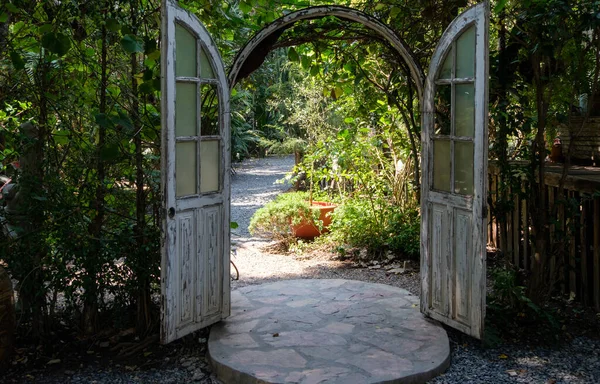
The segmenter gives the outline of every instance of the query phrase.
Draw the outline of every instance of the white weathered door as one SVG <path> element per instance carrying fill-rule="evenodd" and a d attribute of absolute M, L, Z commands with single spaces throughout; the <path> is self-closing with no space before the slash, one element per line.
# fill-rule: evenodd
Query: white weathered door
<path fill-rule="evenodd" d="M 479 338 L 483 336 L 486 290 L 486 209 L 488 94 L 488 46 L 489 6 L 487 2 L 472 7 L 457 17 L 443 34 L 432 58 L 425 86 L 423 105 L 422 156 L 423 177 L 422 182 L 421 273 L 422 279 L 421 312 L 467 334 Z"/>
<path fill-rule="evenodd" d="M 167 343 L 229 316 L 230 310 L 229 253 L 230 247 L 230 190 L 229 181 L 230 151 L 229 92 L 226 75 L 217 47 L 205 28 L 195 16 L 177 6 L 175 1 L 163 0 L 162 18 L 162 184 L 164 207 L 161 276 L 162 305 L 161 343 Z"/>

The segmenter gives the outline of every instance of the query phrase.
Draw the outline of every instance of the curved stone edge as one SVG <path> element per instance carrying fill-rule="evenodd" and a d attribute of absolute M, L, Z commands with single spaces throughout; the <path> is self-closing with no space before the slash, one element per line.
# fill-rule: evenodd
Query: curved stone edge
<path fill-rule="evenodd" d="M 212 355 L 210 348 L 207 348 L 208 361 L 214 373 L 219 380 L 226 384 L 278 384 L 258 379 L 251 374 L 234 368 L 220 361 Z M 218 327 L 223 323 L 221 322 L 214 325 L 210 332 L 208 344 L 213 336 L 214 327 Z"/>
<path fill-rule="evenodd" d="M 213 325 L 210 331 L 207 350 L 208 360 L 210 365 L 218 379 L 227 384 L 280 384 L 277 382 L 266 381 L 256 378 L 253 374 L 235 368 L 218 358 L 213 356 L 210 349 L 211 339 L 221 333 L 224 322 L 222 321 Z M 423 320 L 441 328 L 445 337 L 448 348 L 448 352 L 445 359 L 440 364 L 425 371 L 414 373 L 404 377 L 377 382 L 372 384 L 423 384 L 443 374 L 450 366 L 452 353 L 448 336 L 446 331 L 439 321 L 430 318 L 423 315 Z M 377 285 L 382 285 L 396 289 L 404 290 L 405 289 L 379 283 L 356 281 L 358 282 Z M 351 282 L 355 280 L 337 279 L 323 279 L 326 280 L 345 280 Z M 270 284 L 284 283 L 284 281 L 267 283 Z M 290 281 L 300 281 L 305 279 L 295 279 Z M 239 293 L 244 295 L 244 292 Z M 243 287 L 246 288 L 253 286 Z"/>
<path fill-rule="evenodd" d="M 214 357 L 208 347 L 207 352 L 209 363 L 217 378 L 226 384 L 277 384 L 277 383 L 261 380 L 246 372 L 236 369 Z M 441 375 L 449 368 L 451 361 L 451 352 L 448 338 L 446 333 L 449 350 L 446 359 L 437 366 L 426 371 L 415 373 L 409 376 L 381 382 L 374 384 L 423 384 Z M 215 327 L 219 327 L 222 323 L 217 323 L 211 330 L 209 338 L 209 344 Z M 430 321 L 441 327 L 437 322 L 426 318 L 425 321 Z"/>

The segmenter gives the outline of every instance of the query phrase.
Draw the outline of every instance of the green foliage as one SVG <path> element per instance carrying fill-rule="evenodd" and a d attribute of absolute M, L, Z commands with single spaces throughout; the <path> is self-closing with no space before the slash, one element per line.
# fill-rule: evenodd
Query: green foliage
<path fill-rule="evenodd" d="M 556 333 L 560 327 L 558 322 L 552 313 L 546 309 L 535 304 L 526 294 L 526 287 L 519 283 L 517 272 L 513 269 L 503 267 L 492 270 L 491 279 L 493 282 L 493 287 L 487 298 L 487 304 L 486 327 L 490 328 L 489 335 L 485 335 L 489 342 L 498 341 L 499 335 L 518 334 L 523 327 L 535 324 L 536 332 L 545 333 L 548 331 Z"/>
<path fill-rule="evenodd" d="M 318 228 L 322 227 L 322 221 L 319 220 L 319 211 L 310 208 L 308 194 L 303 192 L 291 192 L 281 194 L 256 211 L 250 221 L 249 230 L 251 234 L 270 237 L 288 244 L 295 242 L 292 231 L 292 226 L 297 225 L 306 220 L 311 220 Z"/>
<path fill-rule="evenodd" d="M 403 213 L 383 199 L 377 201 L 374 209 L 367 199 L 356 198 L 346 201 L 333 212 L 333 220 L 331 226 L 331 237 L 337 242 L 355 247 L 366 248 L 371 255 L 375 257 L 382 256 L 387 250 L 405 258 L 418 260 L 420 249 L 420 219 L 415 211 Z"/>

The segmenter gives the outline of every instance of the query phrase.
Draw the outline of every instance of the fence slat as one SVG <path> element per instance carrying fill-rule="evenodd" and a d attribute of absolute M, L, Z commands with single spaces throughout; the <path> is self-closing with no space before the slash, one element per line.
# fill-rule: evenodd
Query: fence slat
<path fill-rule="evenodd" d="M 580 265 L 581 281 L 581 289 L 582 299 L 584 304 L 589 304 L 588 290 L 589 286 L 587 257 L 588 253 L 586 237 L 586 228 L 588 217 L 588 210 L 586 207 L 587 203 L 582 199 L 581 200 L 580 232 L 580 253 L 581 261 Z"/>
<path fill-rule="evenodd" d="M 527 201 L 526 199 L 521 199 L 521 214 L 522 218 L 523 238 L 523 266 L 525 270 L 530 270 L 529 259 L 529 221 Z M 526 191 L 525 180 L 522 183 L 522 188 L 523 192 Z"/>
<path fill-rule="evenodd" d="M 596 197 L 594 200 L 594 220 L 593 249 L 594 257 L 593 255 L 594 263 L 593 271 L 594 289 L 593 287 L 594 295 L 594 302 L 596 310 L 600 311 L 600 198 Z"/>
<path fill-rule="evenodd" d="M 517 191 L 513 191 L 513 202 L 514 206 L 512 226 L 512 235 L 514 255 L 514 264 L 518 267 L 520 267 L 520 248 L 521 242 L 519 221 L 520 223 L 520 209 L 519 196 Z"/>
<path fill-rule="evenodd" d="M 576 253 L 576 239 L 575 232 L 576 228 L 574 220 L 570 218 L 570 223 L 572 228 L 569 231 L 570 239 L 569 244 L 569 289 L 571 297 L 575 297 L 577 292 Z M 568 194 L 569 197 L 568 202 L 569 204 L 571 199 L 575 198 L 575 191 L 569 191 Z"/>

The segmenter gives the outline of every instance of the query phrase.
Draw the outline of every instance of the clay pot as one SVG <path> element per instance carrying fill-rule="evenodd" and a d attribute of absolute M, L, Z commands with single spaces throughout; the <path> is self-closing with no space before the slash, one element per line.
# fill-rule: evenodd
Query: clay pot
<path fill-rule="evenodd" d="M 331 218 L 330 213 L 336 208 L 335 204 L 324 202 L 313 201 L 310 209 L 318 209 L 320 213 L 319 219 L 324 223 L 321 232 L 319 229 L 311 220 L 305 220 L 297 225 L 292 226 L 292 232 L 295 237 L 304 239 L 311 240 L 330 230 L 327 229 L 331 222 Z"/>
<path fill-rule="evenodd" d="M 14 300 L 14 294 L 11 280 L 9 274 L 0 266 L 0 363 L 5 362 L 9 357 L 12 352 L 13 348 L 16 323 L 15 319 Z"/>

